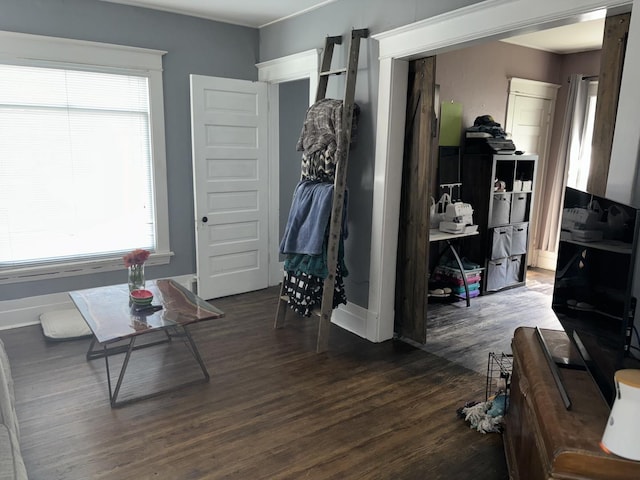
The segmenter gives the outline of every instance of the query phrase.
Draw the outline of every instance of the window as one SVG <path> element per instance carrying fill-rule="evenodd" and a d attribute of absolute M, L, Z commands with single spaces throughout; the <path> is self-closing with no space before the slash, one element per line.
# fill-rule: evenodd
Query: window
<path fill-rule="evenodd" d="M 582 131 L 582 137 L 574 136 L 570 148 L 570 155 L 569 170 L 567 180 L 567 186 L 584 191 L 586 191 L 590 168 L 591 158 L 591 150 L 596 107 L 598 82 L 594 80 L 588 81 L 587 94 L 585 99 L 586 105 L 582 106 L 579 111 L 584 112 Z"/>
<path fill-rule="evenodd" d="M 164 125 L 162 114 L 161 52 L 51 38 L 47 45 L 38 43 L 40 37 L 0 32 L 0 42 L 4 34 L 8 35 L 19 53 L 36 48 L 42 56 L 26 60 L 19 55 L 0 59 L 0 283 L 87 273 L 122 268 L 122 254 L 136 248 L 144 248 L 153 252 L 149 263 L 167 263 L 169 256 L 164 149 Z M 80 47 L 61 57 L 50 41 Z M 156 68 L 139 68 L 140 57 Z M 86 64 L 85 54 L 93 60 Z M 105 65 L 94 60 L 106 59 Z"/>

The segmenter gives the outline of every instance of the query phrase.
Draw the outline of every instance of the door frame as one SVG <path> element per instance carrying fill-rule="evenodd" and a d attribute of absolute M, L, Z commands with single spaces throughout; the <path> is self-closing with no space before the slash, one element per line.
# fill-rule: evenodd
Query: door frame
<path fill-rule="evenodd" d="M 269 105 L 268 120 L 269 129 L 268 133 L 269 193 L 269 239 L 268 243 L 269 261 L 269 287 L 280 283 L 284 275 L 283 264 L 279 259 L 279 173 L 280 169 L 279 160 L 279 84 L 291 81 L 309 79 L 309 105 L 314 104 L 319 74 L 320 54 L 320 49 L 312 49 L 302 52 L 256 64 L 258 71 L 258 80 L 268 84 L 267 93 Z"/>
<path fill-rule="evenodd" d="M 505 126 L 506 132 L 513 132 L 513 126 L 516 110 L 516 97 L 523 97 L 533 98 L 551 101 L 545 135 L 546 139 L 541 152 L 536 152 L 538 157 L 536 178 L 534 180 L 534 202 L 529 229 L 528 262 L 534 267 L 538 266 L 540 250 L 537 246 L 538 242 L 540 222 L 541 201 L 545 198 L 544 191 L 548 187 L 545 183 L 548 169 L 551 140 L 551 134 L 555 112 L 557 94 L 562 85 L 514 77 L 510 77 Z"/>
<path fill-rule="evenodd" d="M 378 102 L 375 156 L 368 312 L 368 320 L 375 325 L 377 342 L 393 338 L 394 300 L 401 180 L 397 163 L 402 160 L 405 118 L 408 64 L 409 60 L 477 44 L 486 39 L 498 39 L 535 30 L 541 30 L 592 19 L 602 15 L 598 10 L 620 7 L 627 8 L 632 4 L 640 12 L 640 0 L 567 0 L 560 2 L 553 0 L 539 0 L 533 3 L 526 0 L 489 0 L 372 36 L 379 44 Z M 640 61 L 627 54 L 621 89 L 621 97 L 626 93 L 635 98 L 627 77 L 632 80 L 640 75 Z M 621 121 L 634 125 L 640 124 L 640 113 L 627 110 Z M 640 47 L 640 38 L 636 38 L 631 26 L 628 48 Z M 627 187 L 632 192 L 633 184 Z"/>

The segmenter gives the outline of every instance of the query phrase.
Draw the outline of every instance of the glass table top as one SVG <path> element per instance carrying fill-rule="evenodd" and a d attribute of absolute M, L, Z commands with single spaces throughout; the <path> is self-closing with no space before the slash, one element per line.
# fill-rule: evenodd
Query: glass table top
<path fill-rule="evenodd" d="M 69 292 L 70 296 L 95 336 L 98 342 L 105 343 L 116 341 L 133 336 L 174 327 L 223 317 L 223 312 L 199 297 L 175 281 L 168 279 L 146 281 L 145 288 L 154 294 L 152 305 L 163 307 L 155 311 L 138 311 L 130 305 L 129 292 L 127 284 L 99 287 Z"/>

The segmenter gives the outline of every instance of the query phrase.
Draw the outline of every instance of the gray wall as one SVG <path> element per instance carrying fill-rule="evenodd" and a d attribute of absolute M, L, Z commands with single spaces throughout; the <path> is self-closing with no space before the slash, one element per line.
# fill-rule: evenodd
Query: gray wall
<path fill-rule="evenodd" d="M 195 245 L 191 153 L 189 74 L 196 74 L 252 80 L 257 80 L 258 31 L 254 29 L 146 9 L 92 0 L 0 0 L 0 30 L 69 38 L 164 50 L 168 52 L 164 57 L 164 92 L 170 236 L 171 250 L 176 253 L 169 265 L 147 268 L 147 275 L 151 278 L 188 274 L 195 271 Z M 65 291 L 105 284 L 124 282 L 124 266 L 122 271 L 109 272 L 96 275 L 0 286 L 0 300 Z"/>
<path fill-rule="evenodd" d="M 301 153 L 295 149 L 298 141 L 309 103 L 309 93 L 310 83 L 308 79 L 279 83 L 279 110 L 280 114 L 279 127 L 279 175 L 279 240 L 283 237 L 285 225 L 287 221 L 292 199 L 293 192 L 300 179 L 301 171 Z M 284 256 L 280 255 L 283 261 Z"/>
<path fill-rule="evenodd" d="M 354 28 L 368 28 L 371 34 L 379 33 L 407 24 L 479 2 L 479 0 L 398 0 L 391 2 L 384 0 L 339 0 L 303 15 L 289 19 L 260 29 L 260 62 L 315 48 L 323 48 L 325 37 L 329 35 L 345 35 L 345 41 L 342 47 L 337 47 L 334 54 L 334 66 L 345 66 L 350 31 Z M 356 144 L 351 150 L 348 173 L 349 203 L 349 237 L 345 244 L 345 259 L 349 272 L 345 285 L 349 302 L 365 307 L 368 305 L 369 271 L 371 240 L 371 222 L 375 144 L 374 134 L 376 126 L 378 83 L 378 45 L 374 39 L 365 39 L 361 48 L 355 99 L 361 108 Z M 335 83 L 339 88 L 330 88 L 328 97 L 342 98 L 342 85 L 338 79 Z"/>
<path fill-rule="evenodd" d="M 260 29 L 260 60 L 264 61 L 314 48 L 323 48 L 325 36 L 347 34 L 353 29 L 368 28 L 371 34 L 381 33 L 395 28 L 481 2 L 482 0 L 338 0 L 321 8 L 311 11 L 306 14 L 281 21 Z"/>

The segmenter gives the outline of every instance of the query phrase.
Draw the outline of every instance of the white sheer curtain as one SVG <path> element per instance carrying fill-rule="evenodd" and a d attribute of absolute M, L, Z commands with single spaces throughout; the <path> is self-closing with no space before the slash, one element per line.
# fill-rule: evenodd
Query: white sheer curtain
<path fill-rule="evenodd" d="M 542 211 L 539 227 L 541 232 L 539 248 L 544 251 L 556 252 L 559 235 L 564 191 L 572 165 L 574 180 L 578 178 L 580 172 L 584 170 L 579 168 L 581 155 L 585 156 L 587 147 L 590 151 L 592 126 L 589 132 L 587 113 L 589 98 L 589 83 L 592 79 L 586 78 L 581 74 L 571 74 L 569 81 L 569 88 L 560 144 L 557 161 L 550 166 L 547 176 L 547 180 L 552 185 L 546 192 L 541 204 L 546 206 Z"/>

